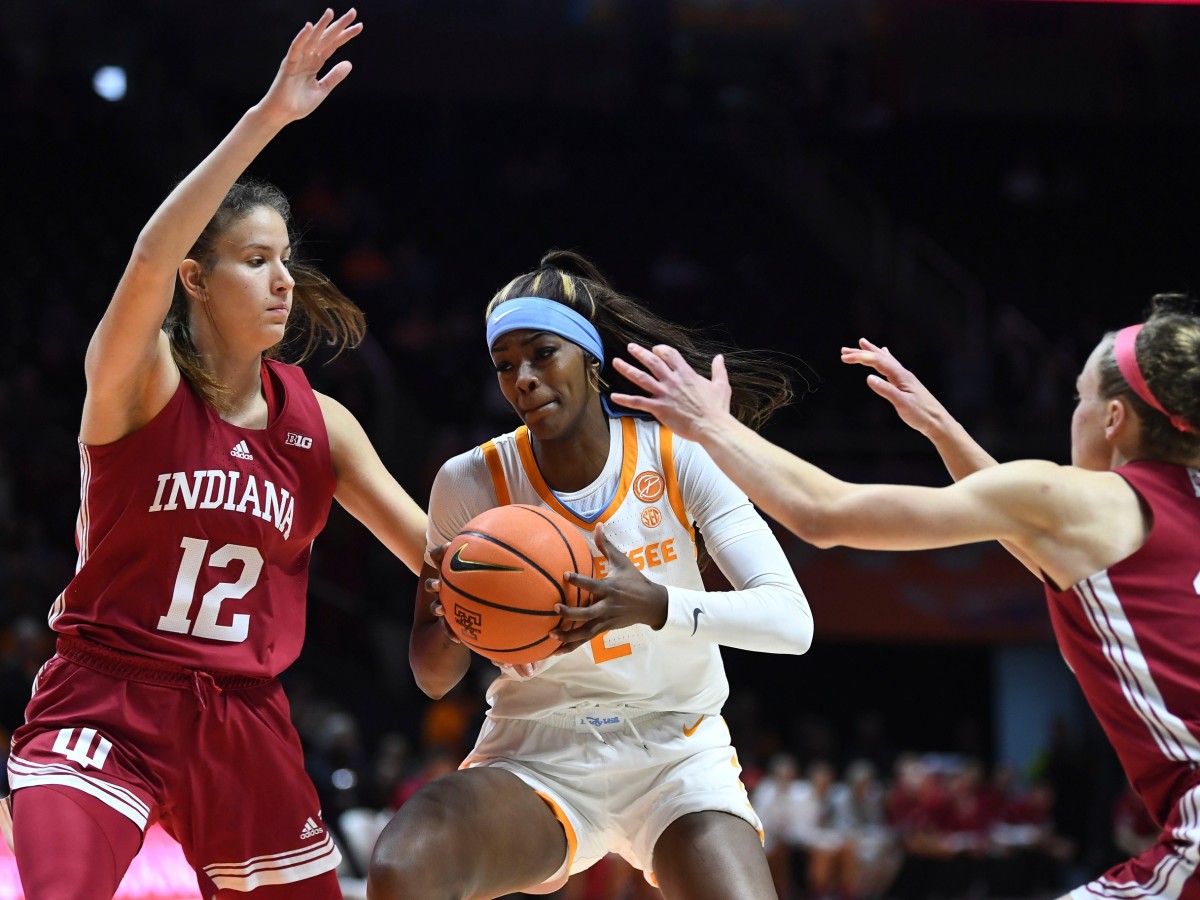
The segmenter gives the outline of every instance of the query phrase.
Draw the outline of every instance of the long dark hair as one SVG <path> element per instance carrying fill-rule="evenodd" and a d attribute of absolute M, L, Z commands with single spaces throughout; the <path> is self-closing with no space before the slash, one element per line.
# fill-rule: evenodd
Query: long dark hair
<path fill-rule="evenodd" d="M 294 232 L 289 201 L 277 187 L 265 181 L 244 177 L 234 184 L 186 257 L 196 261 L 205 273 L 210 272 L 216 264 L 216 243 L 231 227 L 256 209 L 266 207 L 276 211 L 287 225 L 292 251 L 289 269 L 295 281 L 292 309 L 283 340 L 266 351 L 265 356 L 298 364 L 306 360 L 323 344 L 332 345 L 334 358 L 344 350 L 358 345 L 366 332 L 365 314 L 320 270 L 297 259 L 298 238 Z M 200 358 L 191 335 L 186 291 L 177 275 L 171 306 L 163 326 L 170 342 L 173 357 L 184 378 L 211 405 L 224 409 L 228 389 L 216 380 Z"/>
<path fill-rule="evenodd" d="M 501 303 L 520 297 L 535 296 L 563 303 L 592 322 L 602 338 L 606 359 L 601 375 L 602 392 L 642 393 L 639 388 L 617 373 L 610 361 L 616 356 L 627 356 L 626 345 L 632 342 L 647 346 L 664 342 L 676 348 L 692 367 L 707 376 L 711 374 L 711 360 L 718 353 L 724 354 L 732 391 L 731 410 L 738 419 L 753 429 L 758 429 L 778 410 L 794 398 L 790 367 L 762 351 L 744 351 L 701 330 L 682 326 L 653 313 L 642 303 L 615 290 L 593 263 L 575 251 L 554 249 L 543 255 L 536 269 L 516 277 L 495 294 L 485 310 L 485 317 Z"/>
<path fill-rule="evenodd" d="M 1111 345 L 1100 361 L 1100 395 L 1109 398 L 1121 395 L 1133 406 L 1141 419 L 1143 445 L 1157 458 L 1168 460 L 1195 460 L 1200 451 L 1200 318 L 1196 299 L 1187 294 L 1165 293 L 1152 297 L 1149 314 L 1136 338 L 1135 350 L 1139 367 L 1150 391 L 1168 413 L 1181 417 L 1194 431 L 1181 431 L 1164 415 L 1136 395 L 1120 372 Z M 1111 344 L 1116 334 L 1111 333 L 1105 337 Z"/>

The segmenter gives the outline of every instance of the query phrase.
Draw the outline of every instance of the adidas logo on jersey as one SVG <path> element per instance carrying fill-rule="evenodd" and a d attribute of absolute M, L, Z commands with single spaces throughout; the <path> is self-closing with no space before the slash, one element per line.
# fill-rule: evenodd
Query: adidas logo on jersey
<path fill-rule="evenodd" d="M 313 818 L 309 816 L 300 834 L 300 839 L 305 840 L 323 834 L 324 830 L 321 826 L 317 824 Z"/>
<path fill-rule="evenodd" d="M 237 443 L 234 448 L 230 451 L 230 455 L 245 460 L 252 460 L 254 458 L 250 452 L 246 442 L 243 440 Z"/>

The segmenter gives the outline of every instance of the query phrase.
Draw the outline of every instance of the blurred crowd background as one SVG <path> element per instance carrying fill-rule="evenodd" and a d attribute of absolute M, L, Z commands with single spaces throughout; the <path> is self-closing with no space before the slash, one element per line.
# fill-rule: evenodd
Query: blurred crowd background
<path fill-rule="evenodd" d="M 289 127 L 250 169 L 288 192 L 303 230 L 302 254 L 321 265 L 369 315 L 368 342 L 337 362 L 313 361 L 310 378 L 357 413 L 392 471 L 420 502 L 444 459 L 517 424 L 495 387 L 483 341 L 483 308 L 493 292 L 554 246 L 580 249 L 626 291 L 668 315 L 792 357 L 803 375 L 798 402 L 768 426 L 769 437 L 849 479 L 945 483 L 937 457 L 837 357 L 862 335 L 888 345 L 1000 459 L 1039 455 L 1066 462 L 1074 376 L 1102 332 L 1138 320 L 1155 292 L 1192 290 L 1196 280 L 1199 11 L 1179 5 L 901 0 L 362 0 L 352 76 L 311 119 Z M 913 555 L 816 551 L 780 534 L 816 613 L 816 645 L 801 659 L 725 653 L 732 691 L 726 715 L 767 834 L 782 897 L 1044 897 L 1127 856 L 1142 824 L 1108 748 L 1052 646 L 1039 586 L 995 546 Z M 83 351 L 142 225 L 159 200 L 263 93 L 297 25 L 322 10 L 292 1 L 21 0 L 7 5 L 0 37 L 0 134 L 4 135 L 0 288 L 0 732 L 19 725 L 33 672 L 53 650 L 44 615 L 73 572 Z M 431 703 L 414 687 L 405 655 L 416 579 L 338 508 L 315 547 L 306 651 L 285 678 L 315 781 L 355 879 L 380 822 L 422 782 L 455 765 L 473 741 L 493 668 L 483 660 L 452 695 Z M 578 899 L 645 896 L 614 861 L 566 889 Z M 124 96 L 104 99 L 93 79 L 103 65 L 124 70 Z"/>

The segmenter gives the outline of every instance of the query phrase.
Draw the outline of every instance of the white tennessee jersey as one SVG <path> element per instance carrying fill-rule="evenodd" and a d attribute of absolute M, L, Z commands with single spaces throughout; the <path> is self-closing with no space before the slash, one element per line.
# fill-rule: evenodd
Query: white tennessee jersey
<path fill-rule="evenodd" d="M 641 624 L 608 632 L 572 653 L 546 660 L 532 678 L 522 678 L 506 665 L 487 692 L 493 718 L 537 718 L 583 705 L 623 706 L 654 710 L 718 714 L 729 692 L 717 639 L 702 627 L 694 598 L 707 596 L 697 562 L 695 523 L 705 537 L 706 546 L 736 590 L 723 597 L 751 595 L 808 622 L 807 638 L 789 652 L 804 652 L 812 633 L 807 604 L 773 534 L 748 500 L 697 444 L 680 439 L 656 422 L 626 417 L 609 421 L 614 430 L 611 454 L 620 454 L 619 466 L 611 459 L 596 483 L 578 494 L 612 498 L 586 519 L 564 505 L 543 479 L 535 461 L 529 433 L 525 426 L 447 461 L 434 481 L 429 510 L 429 543 L 432 548 L 450 540 L 472 517 L 494 506 L 515 503 L 539 505 L 552 509 L 580 529 L 592 550 L 598 578 L 604 574 L 606 561 L 594 546 L 594 527 L 601 522 L 609 544 L 627 555 L 650 581 L 682 589 L 671 599 L 668 625 L 658 631 Z M 765 576 L 749 571 L 754 565 L 770 571 Z"/>

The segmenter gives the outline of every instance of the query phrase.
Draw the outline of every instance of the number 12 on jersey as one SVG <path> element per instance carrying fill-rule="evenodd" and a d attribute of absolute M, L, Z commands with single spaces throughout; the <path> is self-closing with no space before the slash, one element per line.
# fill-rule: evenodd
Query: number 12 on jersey
<path fill-rule="evenodd" d="M 157 630 L 235 643 L 243 642 L 248 636 L 249 614 L 234 614 L 228 624 L 218 624 L 217 619 L 222 602 L 227 599 L 241 599 L 257 584 L 263 565 L 262 557 L 257 548 L 229 543 L 208 555 L 208 540 L 184 537 L 181 542 L 183 555 L 176 579 L 171 603 L 167 613 L 159 619 Z M 243 562 L 242 574 L 236 581 L 219 583 L 204 594 L 194 620 L 189 617 L 201 568 L 206 566 L 225 567 L 232 562 Z"/>

